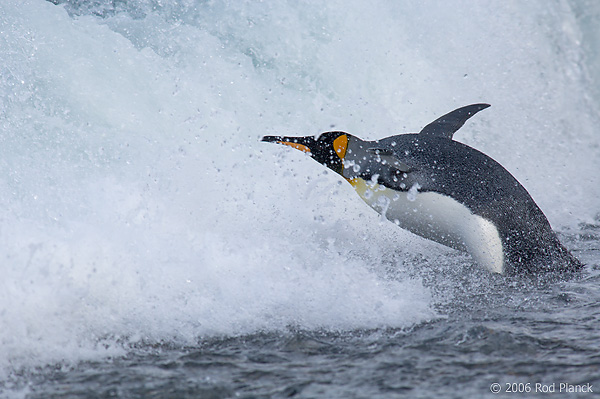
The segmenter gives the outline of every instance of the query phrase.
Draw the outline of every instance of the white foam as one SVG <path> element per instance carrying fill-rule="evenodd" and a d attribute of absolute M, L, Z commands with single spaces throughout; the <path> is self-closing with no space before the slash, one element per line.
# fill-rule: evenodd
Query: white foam
<path fill-rule="evenodd" d="M 348 187 L 303 155 L 257 141 L 264 134 L 308 135 L 331 129 L 332 124 L 367 139 L 414 130 L 455 107 L 478 101 L 489 101 L 495 106 L 473 120 L 460 138 L 477 144 L 517 174 L 551 216 L 565 209 L 583 219 L 594 213 L 598 151 L 592 115 L 578 97 L 585 89 L 577 64 L 563 51 L 565 38 L 553 32 L 562 14 L 544 2 L 534 3 L 528 13 L 512 13 L 509 7 L 488 12 L 483 5 L 463 7 L 470 15 L 457 14 L 462 7 L 414 4 L 400 11 L 390 4 L 304 3 L 293 8 L 279 3 L 174 5 L 154 10 L 132 1 L 136 16 L 121 14 L 103 19 L 88 16 L 70 17 L 63 8 L 41 0 L 0 2 L 0 53 L 4 54 L 0 82 L 0 255 L 3 259 L 0 291 L 0 374 L 23 367 L 122 353 L 127 344 L 139 340 L 191 343 L 202 336 L 278 330 L 290 325 L 306 328 L 349 329 L 384 326 L 406 327 L 434 317 L 432 293 L 417 278 L 386 279 L 381 264 L 387 253 L 429 248 L 408 240 L 396 226 L 380 225 Z M 587 184 L 583 187 L 573 179 L 575 169 Z"/>

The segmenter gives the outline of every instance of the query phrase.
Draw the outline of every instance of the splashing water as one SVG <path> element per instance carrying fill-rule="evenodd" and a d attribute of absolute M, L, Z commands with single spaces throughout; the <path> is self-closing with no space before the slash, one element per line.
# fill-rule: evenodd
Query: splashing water
<path fill-rule="evenodd" d="M 0 375 L 55 362 L 74 362 L 123 354 L 136 342 L 191 344 L 204 337 L 278 331 L 290 328 L 337 330 L 386 327 L 406 327 L 436 319 L 436 296 L 419 275 L 407 274 L 389 278 L 384 267 L 390 255 L 447 253 L 438 246 L 415 238 L 390 223 L 383 223 L 339 179 L 293 150 L 264 145 L 257 140 L 265 134 L 306 135 L 339 128 L 368 140 L 418 130 L 441 114 L 465 104 L 483 101 L 493 104 L 454 137 L 496 158 L 524 184 L 556 228 L 567 231 L 593 219 L 600 209 L 598 96 L 589 89 L 598 78 L 597 68 L 585 67 L 586 56 L 598 47 L 583 41 L 589 34 L 567 2 L 542 2 L 489 4 L 422 2 L 301 2 L 238 2 L 72 1 L 59 5 L 40 0 L 10 0 L 0 3 L 0 92 L 0 236 L 3 260 L 0 295 Z"/>

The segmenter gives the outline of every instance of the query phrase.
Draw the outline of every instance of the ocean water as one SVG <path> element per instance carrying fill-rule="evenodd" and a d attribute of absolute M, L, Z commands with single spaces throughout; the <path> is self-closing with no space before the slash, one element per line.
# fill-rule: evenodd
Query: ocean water
<path fill-rule="evenodd" d="M 489 3 L 462 1 L 308 1 L 2 0 L 0 10 L 0 398 L 268 398 L 589 397 L 589 389 L 600 393 L 600 7 L 596 1 L 509 1 Z M 481 150 L 503 164 L 530 192 L 568 248 L 587 265 L 584 272 L 570 279 L 494 276 L 476 267 L 468 256 L 414 236 L 379 218 L 340 178 L 297 151 L 260 142 L 262 135 L 307 135 L 337 128 L 368 140 L 416 130 L 456 107 L 477 102 L 493 104 L 464 125 L 454 138 Z"/>

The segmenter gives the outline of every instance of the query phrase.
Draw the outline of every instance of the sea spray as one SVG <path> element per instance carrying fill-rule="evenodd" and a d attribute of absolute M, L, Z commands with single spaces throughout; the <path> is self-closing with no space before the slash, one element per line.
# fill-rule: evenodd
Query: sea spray
<path fill-rule="evenodd" d="M 0 293 L 0 370 L 4 375 L 18 369 L 122 354 L 139 342 L 191 345 L 204 337 L 280 330 L 292 327 L 330 330 L 413 326 L 436 318 L 434 296 L 417 275 L 389 274 L 387 267 L 440 253 L 392 225 L 383 223 L 353 195 L 352 189 L 302 156 L 258 142 L 264 134 L 308 135 L 336 128 L 371 139 L 418 130 L 433 117 L 473 101 L 489 101 L 494 107 L 455 138 L 492 155 L 520 179 L 556 226 L 572 227 L 593 217 L 599 206 L 597 116 L 585 94 L 590 82 L 581 72 L 577 36 L 562 34 L 563 28 L 580 29 L 561 6 L 540 1 L 518 6 L 510 5 L 416 3 L 306 2 L 301 4 L 216 2 L 107 2 L 55 4 L 41 0 L 7 1 L 0 3 L 0 53 L 4 53 L 0 84 L 0 219 L 0 236 L 3 260 Z"/>

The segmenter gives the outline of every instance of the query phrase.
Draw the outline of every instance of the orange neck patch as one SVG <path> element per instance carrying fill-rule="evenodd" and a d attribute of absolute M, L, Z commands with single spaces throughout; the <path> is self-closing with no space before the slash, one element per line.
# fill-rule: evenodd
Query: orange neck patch
<path fill-rule="evenodd" d="M 279 141 L 279 142 L 277 143 L 286 145 L 306 153 L 311 154 L 310 148 L 302 144 L 290 142 Z"/>
<path fill-rule="evenodd" d="M 348 139 L 347 135 L 343 134 L 336 138 L 333 142 L 333 147 L 335 151 L 339 158 L 343 160 L 345 156 L 347 148 L 348 140 Z"/>

